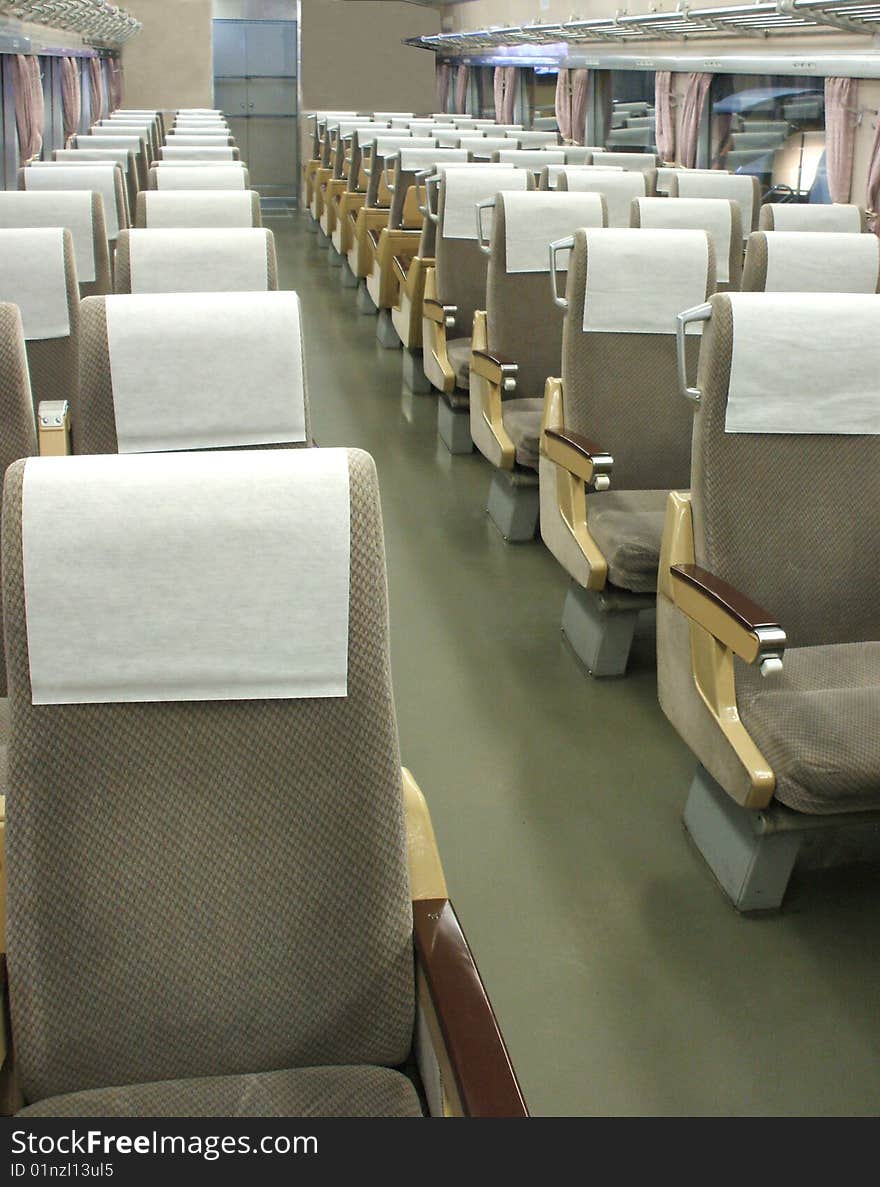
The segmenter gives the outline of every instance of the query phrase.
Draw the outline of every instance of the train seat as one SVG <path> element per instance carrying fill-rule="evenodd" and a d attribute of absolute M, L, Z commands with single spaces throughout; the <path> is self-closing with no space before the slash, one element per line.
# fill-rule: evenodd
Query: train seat
<path fill-rule="evenodd" d="M 335 450 L 24 460 L 10 468 L 5 494 L 4 584 L 8 602 L 10 693 L 16 726 L 8 814 L 8 964 L 12 1032 L 24 1116 L 168 1116 L 422 1116 L 424 1098 L 432 1115 L 527 1116 L 526 1108 L 486 993 L 451 905 L 424 796 L 401 765 L 390 675 L 386 568 L 376 466 L 364 452 Z M 52 641 L 61 619 L 71 646 L 62 660 Z M 280 612 L 284 630 L 265 631 Z M 131 631 L 131 604 L 143 629 Z"/>
<path fill-rule="evenodd" d="M 105 139 L 113 141 L 122 138 L 130 139 L 136 137 L 141 141 L 147 165 L 151 164 L 158 154 L 158 144 L 154 144 L 150 130 L 140 125 L 132 125 L 120 123 L 114 123 L 106 125 L 93 125 L 89 130 L 88 135 L 98 141 Z"/>
<path fill-rule="evenodd" d="M 868 230 L 867 213 L 863 207 L 847 204 L 767 203 L 761 206 L 758 229 L 765 231 L 806 231 L 856 233 Z"/>
<path fill-rule="evenodd" d="M 402 147 L 435 149 L 436 144 L 430 137 L 379 135 L 369 141 L 364 140 L 361 146 L 363 171 L 367 181 L 366 199 L 350 212 L 351 242 L 347 257 L 349 272 L 358 285 L 358 309 L 365 314 L 376 313 L 376 307 L 366 287 L 366 280 L 372 273 L 381 232 L 388 224 L 395 198 L 389 187 L 388 163 L 394 160 Z"/>
<path fill-rule="evenodd" d="M 880 238 L 860 233 L 844 234 L 836 232 L 819 233 L 812 231 L 757 231 L 750 235 L 747 246 L 742 286 L 743 291 L 790 292 L 873 293 L 880 291 Z"/>
<path fill-rule="evenodd" d="M 729 199 L 697 199 L 677 198 L 673 200 L 658 197 L 646 198 L 638 197 L 632 200 L 631 226 L 649 229 L 703 229 L 712 237 L 716 267 L 716 291 L 738 290 L 742 287 L 743 264 L 741 221 L 741 209 L 737 203 Z"/>
<path fill-rule="evenodd" d="M 531 170 L 535 176 L 536 186 L 540 182 L 544 169 L 552 165 L 564 167 L 566 160 L 565 149 L 541 148 L 531 149 L 503 149 L 494 153 L 492 158 L 494 163 L 509 163 L 518 168 L 526 168 Z"/>
<path fill-rule="evenodd" d="M 876 723 L 880 701 L 880 623 L 874 591 L 880 579 L 876 516 L 880 445 L 875 382 L 880 368 L 880 302 L 871 294 L 751 293 L 717 295 L 689 315 L 704 322 L 698 372 L 679 377 L 694 414 L 692 492 L 669 496 L 658 593 L 658 659 L 660 704 L 701 765 L 685 809 L 685 824 L 727 894 L 742 911 L 779 907 L 797 854 L 809 837 L 812 863 L 824 832 L 880 809 L 880 753 Z M 859 484 L 859 512 L 838 490 L 842 472 Z M 829 580 L 810 580 L 818 557 Z"/>
<path fill-rule="evenodd" d="M 508 138 L 515 137 L 519 143 L 520 148 L 527 149 L 532 149 L 540 147 L 554 148 L 560 146 L 561 140 L 558 132 L 520 130 L 510 134 Z"/>
<path fill-rule="evenodd" d="M 137 202 L 137 196 L 141 188 L 136 155 L 129 150 L 123 148 L 91 149 L 86 147 L 76 149 L 58 149 L 53 151 L 52 161 L 67 164 L 77 164 L 89 162 L 112 161 L 120 166 L 125 178 L 129 214 L 133 216 Z"/>
<path fill-rule="evenodd" d="M 474 314 L 485 306 L 487 259 L 480 248 L 477 229 L 477 204 L 503 191 L 535 189 L 532 172 L 500 164 L 443 167 L 428 183 L 428 217 L 434 222 L 436 235 L 435 265 L 426 272 L 423 302 L 423 366 L 426 379 L 443 395 L 438 408 L 438 425 L 441 438 L 452 453 L 469 452 L 474 448 L 470 435 L 467 391 L 470 380 L 471 342 Z"/>
<path fill-rule="evenodd" d="M 615 152 L 625 146 L 631 146 L 642 149 L 650 149 L 655 145 L 656 141 L 655 127 L 638 125 L 632 126 L 628 124 L 625 128 L 611 129 L 606 141 L 608 151 Z"/>
<path fill-rule="evenodd" d="M 457 138 L 457 143 L 451 146 L 463 149 L 472 154 L 474 161 L 482 161 L 491 162 L 494 153 L 501 151 L 519 148 L 519 139 L 515 136 L 506 135 L 493 137 L 464 135 Z"/>
<path fill-rule="evenodd" d="M 110 256 L 104 218 L 103 200 L 100 194 L 83 190 L 55 191 L 0 191 L 0 228 L 66 227 L 70 230 L 73 240 L 79 291 L 82 297 L 106 294 L 112 291 Z"/>
<path fill-rule="evenodd" d="M 247 228 L 199 228 L 201 229 L 129 230 L 120 233 L 115 264 L 115 290 L 116 294 L 274 291 L 278 289 L 278 270 L 274 236 L 270 230 Z"/>
<path fill-rule="evenodd" d="M 65 228 L 0 229 L 0 301 L 18 304 L 21 314 L 35 412 L 44 400 L 59 406 L 75 402 L 78 386 L 80 326 L 80 300 L 73 235 Z"/>
<path fill-rule="evenodd" d="M 161 147 L 160 152 L 160 160 L 167 161 L 174 163 L 184 160 L 203 160 L 213 162 L 240 160 L 240 153 L 238 149 L 227 145 L 192 145 L 172 143 Z"/>
<path fill-rule="evenodd" d="M 161 190 L 170 189 L 174 190 L 185 189 L 203 190 L 212 189 L 250 190 L 250 176 L 248 170 L 242 167 L 241 162 L 227 162 L 229 163 L 191 162 L 187 164 L 165 162 L 150 169 L 147 188 Z"/>
<path fill-rule="evenodd" d="M 195 449 L 301 447 L 311 443 L 310 413 L 305 372 L 300 305 L 295 292 L 202 292 L 92 298 L 82 304 L 81 386 L 78 401 L 72 403 L 72 453 L 135 453 Z M 149 335 L 164 348 L 153 354 L 150 368 L 142 366 Z"/>
<path fill-rule="evenodd" d="M 533 540 L 538 522 L 538 469 L 544 393 L 548 377 L 558 373 L 561 357 L 563 319 L 559 307 L 549 301 L 550 243 L 573 235 L 577 228 L 605 226 L 605 199 L 598 193 L 502 192 L 482 205 L 483 247 L 488 254 L 486 308 L 474 315 L 469 391 L 471 436 L 475 446 L 495 469 L 488 500 L 488 514 L 507 541 Z M 485 236 L 490 208 L 494 213 L 491 232 Z"/>
<path fill-rule="evenodd" d="M 685 198 L 727 198 L 738 202 L 741 208 L 743 236 L 746 240 L 750 233 L 757 228 L 761 204 L 761 187 L 757 175 L 733 174 L 718 170 L 706 171 L 683 169 L 671 171 L 667 179 L 669 197 Z"/>
<path fill-rule="evenodd" d="M 124 149 L 134 155 L 139 190 L 147 188 L 149 167 L 143 137 L 133 136 L 100 137 L 89 135 L 78 135 L 74 137 L 73 146 L 74 150 L 87 149 Z"/>
<path fill-rule="evenodd" d="M 190 146 L 197 145 L 210 147 L 215 146 L 234 146 L 234 138 L 222 131 L 214 132 L 176 132 L 172 131 L 163 141 L 164 146 Z"/>
<path fill-rule="evenodd" d="M 260 227 L 262 223 L 259 195 L 255 190 L 148 190 L 137 195 L 136 228 L 211 227 Z"/>
<path fill-rule="evenodd" d="M 654 153 L 620 152 L 604 150 L 597 148 L 592 151 L 592 164 L 603 167 L 617 166 L 625 170 L 655 171 L 660 164 L 659 157 Z"/>
<path fill-rule="evenodd" d="M 624 675 L 639 614 L 654 605 L 666 491 L 687 485 L 690 472 L 691 425 L 688 408 L 677 397 L 675 318 L 681 310 L 704 301 L 715 287 L 714 249 L 705 230 L 609 229 L 576 231 L 568 274 L 561 379 L 548 379 L 540 462 L 540 518 L 542 538 L 571 579 L 563 613 L 563 631 L 576 655 L 594 677 Z M 685 344 L 690 359 L 695 363 L 700 339 L 692 333 Z"/>
<path fill-rule="evenodd" d="M 607 210 L 607 227 L 626 228 L 630 227 L 631 203 L 634 198 L 655 195 L 656 171 L 629 170 L 588 166 L 567 167 L 558 174 L 556 186 L 557 190 L 600 193 L 605 197 Z"/>
<path fill-rule="evenodd" d="M 92 162 L 87 165 L 69 165 L 65 163 L 47 162 L 41 167 L 28 167 L 18 171 L 18 189 L 27 191 L 63 190 L 67 191 L 84 190 L 100 194 L 103 200 L 106 233 L 109 242 L 114 245 L 120 230 L 130 225 L 126 185 L 121 168 L 113 162 Z"/>

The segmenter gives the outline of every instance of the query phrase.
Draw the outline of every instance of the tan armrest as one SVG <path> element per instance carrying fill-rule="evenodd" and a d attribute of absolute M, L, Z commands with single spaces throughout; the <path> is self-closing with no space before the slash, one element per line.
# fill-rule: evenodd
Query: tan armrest
<path fill-rule="evenodd" d="M 472 353 L 471 370 L 479 375 L 508 394 L 514 391 L 516 387 L 516 377 L 518 370 L 518 364 L 514 362 L 475 348 Z"/>
<path fill-rule="evenodd" d="M 60 401 L 39 401 L 37 422 L 39 451 L 40 456 L 67 456 L 71 454 L 70 427 L 70 417 L 68 400 Z"/>
<path fill-rule="evenodd" d="M 445 328 L 454 328 L 457 307 L 444 305 L 434 298 L 425 297 L 422 306 L 423 317 Z"/>
<path fill-rule="evenodd" d="M 372 207 L 362 206 L 359 212 L 359 216 L 364 220 L 368 228 L 373 229 L 373 228 L 387 226 L 388 219 L 390 214 L 390 209 L 386 207 Z"/>
<path fill-rule="evenodd" d="M 402 768 L 403 791 L 411 897 L 413 901 L 443 898 L 447 897 L 446 883 L 428 807 L 423 795 L 411 773 L 407 768 Z"/>
<path fill-rule="evenodd" d="M 758 662 L 764 675 L 780 670 L 787 637 L 781 626 L 759 606 L 733 587 L 710 572 L 694 564 L 679 564 L 671 567 L 673 601 L 677 608 L 750 665 Z"/>
<path fill-rule="evenodd" d="M 545 428 L 542 436 L 543 450 L 547 458 L 597 490 L 607 490 L 610 485 L 610 477 L 613 466 L 613 458 L 597 444 L 582 435 L 561 429 Z"/>
<path fill-rule="evenodd" d="M 419 984 L 425 984 L 430 1000 L 429 1021 L 436 1024 L 442 1046 L 441 1068 L 449 1067 L 454 1082 L 456 1111 L 467 1117 L 528 1117 L 528 1111 L 482 980 L 449 899 L 441 898 L 413 903 L 413 926 Z"/>

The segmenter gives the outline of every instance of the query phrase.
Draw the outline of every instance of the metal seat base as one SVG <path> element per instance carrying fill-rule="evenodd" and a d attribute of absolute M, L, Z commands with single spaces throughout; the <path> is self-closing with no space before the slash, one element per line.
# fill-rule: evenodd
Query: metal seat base
<path fill-rule="evenodd" d="M 525 480 L 521 474 L 496 469 L 490 488 L 487 506 L 487 513 L 506 541 L 513 543 L 528 542 L 534 539 L 537 531 L 539 518 L 539 492 L 537 477 L 533 483 Z"/>
<path fill-rule="evenodd" d="M 445 398 L 441 398 L 438 403 L 438 431 L 440 438 L 451 454 L 456 455 L 472 454 L 474 447 L 470 432 L 470 415 L 468 409 L 456 410 L 449 404 Z"/>

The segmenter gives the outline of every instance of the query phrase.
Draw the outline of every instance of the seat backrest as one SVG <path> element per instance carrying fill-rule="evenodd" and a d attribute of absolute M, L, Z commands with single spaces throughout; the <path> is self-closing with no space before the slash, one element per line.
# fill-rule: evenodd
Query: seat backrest
<path fill-rule="evenodd" d="M 704 330 L 697 381 L 701 396 L 695 408 L 692 487 L 696 561 L 764 607 L 784 627 L 791 648 L 880 639 L 880 619 L 875 592 L 880 586 L 880 521 L 880 419 L 877 412 L 876 379 L 880 371 L 880 300 L 865 294 L 748 293 L 713 296 L 711 317 Z M 840 492 L 840 475 L 846 474 L 858 499 Z"/>
<path fill-rule="evenodd" d="M 761 200 L 761 187 L 757 176 L 729 173 L 722 171 L 702 171 L 685 169 L 673 171 L 668 178 L 669 193 L 670 197 L 695 198 L 727 198 L 737 201 L 741 207 L 743 234 L 746 238 L 757 226 Z"/>
<path fill-rule="evenodd" d="M 182 227 L 258 227 L 262 225 L 259 194 L 252 190 L 152 190 L 142 192 L 138 195 L 136 227 L 141 229 L 149 227 L 165 228 Z"/>
<path fill-rule="evenodd" d="M 738 150 L 755 149 L 770 149 L 775 148 L 785 140 L 786 132 L 770 131 L 768 132 L 735 132 L 731 134 L 730 141 L 733 148 Z"/>
<path fill-rule="evenodd" d="M 117 248 L 115 267 L 115 292 L 119 294 L 134 293 L 233 292 L 271 291 L 278 289 L 278 271 L 274 237 L 272 231 L 259 228 L 198 228 L 194 229 L 138 229 L 121 232 Z"/>
<path fill-rule="evenodd" d="M 163 167 L 154 166 L 150 170 L 148 188 L 161 190 L 170 189 L 174 190 L 187 189 L 203 190 L 210 189 L 250 190 L 250 180 L 249 171 L 236 162 L 225 164 L 190 163 L 191 167 L 181 164 L 172 165 L 166 162 Z"/>
<path fill-rule="evenodd" d="M 768 148 L 753 148 L 749 149 L 732 149 L 726 154 L 725 165 L 728 171 L 747 176 L 752 176 L 757 179 L 762 178 L 766 181 L 772 174 L 774 170 L 775 150 Z"/>
<path fill-rule="evenodd" d="M 684 172 L 695 173 L 715 173 L 715 170 L 686 170 L 682 167 L 670 166 L 660 166 L 657 170 L 657 178 L 656 189 L 658 195 L 667 195 L 670 193 L 671 179 L 674 175 Z"/>
<path fill-rule="evenodd" d="M 880 291 L 880 240 L 875 235 L 806 232 L 802 231 L 756 231 L 749 236 L 742 285 L 743 291 L 790 292 L 872 293 Z"/>
<path fill-rule="evenodd" d="M 625 228 L 630 226 L 631 201 L 637 197 L 653 196 L 655 192 L 656 177 L 654 172 L 634 171 L 586 166 L 567 168 L 558 174 L 556 186 L 558 190 L 602 193 L 605 198 L 607 207 L 607 227 Z"/>
<path fill-rule="evenodd" d="M 729 199 L 672 199 L 655 197 L 633 199 L 631 225 L 637 227 L 660 229 L 703 229 L 711 236 L 713 243 L 718 292 L 730 289 L 739 290 L 742 282 L 743 266 L 741 212 L 738 204 Z"/>
<path fill-rule="evenodd" d="M 93 125 L 90 129 L 88 135 L 97 140 L 105 138 L 114 139 L 124 137 L 138 137 L 141 143 L 148 166 L 157 154 L 157 148 L 149 131 L 141 126 L 133 126 L 119 122 L 108 125 Z"/>
<path fill-rule="evenodd" d="M 112 161 L 119 165 L 125 177 L 129 214 L 133 217 L 137 200 L 137 195 L 141 188 L 142 180 L 138 171 L 137 157 L 132 151 L 121 148 L 96 149 L 81 148 L 77 149 L 59 149 L 53 151 L 53 160 L 65 164 L 100 161 Z"/>
<path fill-rule="evenodd" d="M 34 406 L 45 400 L 66 400 L 75 403 L 78 385 L 80 301 L 72 234 L 65 228 L 0 229 L 0 300 L 18 305 L 21 312 Z"/>
<path fill-rule="evenodd" d="M 95 162 L 88 165 L 68 165 L 64 163 L 51 163 L 42 168 L 26 168 L 19 171 L 19 190 L 83 190 L 99 193 L 103 200 L 106 231 L 108 240 L 114 243 L 120 230 L 129 225 L 126 189 L 122 169 L 113 162 Z"/>
<path fill-rule="evenodd" d="M 295 292 L 207 292 L 196 294 L 149 294 L 90 299 L 82 304 L 81 388 L 79 401 L 73 409 L 74 453 L 139 453 L 148 451 L 309 445 L 311 434 L 299 300 Z M 153 341 L 149 368 L 142 365 Z"/>
<path fill-rule="evenodd" d="M 634 146 L 647 149 L 655 145 L 655 131 L 653 125 L 641 125 L 629 126 L 624 128 L 614 129 L 609 132 L 606 143 L 612 152 L 617 146 Z"/>
<path fill-rule="evenodd" d="M 476 209 L 478 203 L 504 191 L 534 189 L 534 181 L 531 172 L 502 165 L 458 165 L 442 169 L 438 201 L 435 254 L 437 292 L 442 303 L 456 307 L 455 326 L 449 336 L 469 337 L 472 333 L 473 315 L 476 310 L 485 308 L 487 259 L 480 249 L 477 236 Z"/>
<path fill-rule="evenodd" d="M 458 138 L 457 147 L 465 149 L 471 153 L 475 161 L 485 160 L 491 161 L 493 154 L 498 151 L 514 149 L 519 147 L 519 140 L 515 137 L 504 136 L 490 137 L 465 135 Z"/>
<path fill-rule="evenodd" d="M 549 243 L 573 235 L 577 227 L 604 227 L 605 203 L 600 193 L 500 192 L 495 201 L 487 276 L 486 310 L 489 352 L 518 363 L 516 398 L 542 398 L 547 377 L 560 373 L 563 318 L 560 310 L 550 299 L 549 274 Z M 567 266 L 567 255 L 559 258 L 560 267 Z"/>
<path fill-rule="evenodd" d="M 232 145 L 232 137 L 220 132 L 198 132 L 194 133 L 176 132 L 171 132 L 165 141 L 165 146 L 191 146 L 220 147 Z"/>
<path fill-rule="evenodd" d="M 37 451 L 34 411 L 30 385 L 27 357 L 20 311 L 16 304 L 0 302 L 0 422 L 4 428 L 0 436 L 0 482 L 10 464 L 18 459 L 35 455 Z M 0 648 L 0 696 L 6 697 L 6 669 L 3 648 Z M 0 631 L 2 631 L 2 602 L 0 602 Z"/>
<path fill-rule="evenodd" d="M 791 203 L 766 203 L 760 209 L 758 229 L 768 231 L 800 231 L 856 233 L 867 231 L 867 214 L 863 207 L 847 204 Z"/>
<path fill-rule="evenodd" d="M 561 166 L 565 164 L 565 150 L 543 149 L 516 149 L 500 150 L 493 155 L 493 160 L 502 163 L 510 163 L 519 168 L 530 169 L 537 177 L 541 175 L 543 169 L 551 165 L 557 165 Z"/>
<path fill-rule="evenodd" d="M 675 329 L 677 313 L 704 302 L 715 286 L 714 250 L 706 231 L 684 230 L 607 229 L 577 231 L 569 269 L 562 358 L 565 427 L 595 440 L 614 457 L 614 489 L 677 489 L 687 485 L 690 469 L 691 420 L 687 402 L 678 397 Z M 692 366 L 696 365 L 699 337 L 690 335 L 686 347 Z"/>
<path fill-rule="evenodd" d="M 95 1087 L 314 1066 L 399 1065 L 409 1056 L 414 1023 L 412 927 L 402 809 L 400 759 L 390 677 L 386 576 L 377 478 L 371 457 L 361 452 L 329 449 L 31 460 L 11 468 L 5 490 L 4 582 L 8 603 L 11 739 L 8 820 L 9 981 L 19 1073 L 28 1102 Z M 87 656 L 88 685 L 69 686 L 63 666 L 43 651 L 44 631 L 53 615 L 65 624 L 66 660 Z M 123 668 L 141 677 L 114 681 Z M 265 630 L 281 614 L 283 630 Z"/>
<path fill-rule="evenodd" d="M 549 147 L 554 147 L 560 144 L 560 138 L 558 132 L 542 131 L 528 131 L 520 130 L 513 134 L 519 142 L 521 148 L 533 148 L 542 146 Z"/>
<path fill-rule="evenodd" d="M 592 164 L 599 166 L 617 166 L 625 170 L 651 171 L 656 170 L 660 162 L 658 156 L 652 153 L 621 152 L 594 150 L 592 156 Z"/>
<path fill-rule="evenodd" d="M 104 218 L 103 201 L 100 194 L 83 190 L 53 191 L 0 191 L 0 228 L 68 227 L 72 235 L 81 297 L 110 293 L 112 287 L 109 250 Z"/>
<path fill-rule="evenodd" d="M 106 137 L 101 138 L 87 135 L 77 135 L 74 142 L 74 150 L 87 149 L 95 149 L 100 150 L 106 148 L 124 149 L 134 155 L 139 188 L 146 188 L 148 177 L 148 164 L 142 138 L 130 136 Z"/>
<path fill-rule="evenodd" d="M 231 161 L 240 159 L 239 149 L 228 146 L 184 145 L 172 144 L 164 146 L 160 149 L 160 156 L 163 161 L 177 162 L 187 160 L 195 160 L 215 162 Z"/>

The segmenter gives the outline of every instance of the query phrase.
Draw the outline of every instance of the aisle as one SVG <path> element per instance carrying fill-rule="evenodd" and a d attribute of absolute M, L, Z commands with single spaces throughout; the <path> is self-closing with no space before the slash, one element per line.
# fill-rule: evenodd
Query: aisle
<path fill-rule="evenodd" d="M 451 892 L 493 1000 L 530 1107 L 535 1114 L 875 1113 L 880 1091 L 880 1015 L 872 1001 L 880 967 L 876 937 L 880 884 L 877 870 L 793 881 L 784 914 L 770 920 L 742 919 L 729 907 L 683 833 L 679 818 L 695 763 L 657 706 L 653 639 L 639 640 L 627 679 L 596 684 L 582 673 L 561 639 L 559 622 L 567 581 L 542 544 L 506 546 L 483 512 L 491 471 L 478 455 L 452 458 L 436 440 L 436 397 L 404 394 L 398 352 L 384 352 L 375 341 L 375 319 L 362 316 L 300 217 L 266 221 L 276 234 L 283 286 L 302 294 L 314 432 L 319 445 L 356 445 L 374 454 L 381 484 L 390 580 L 393 665 L 402 754 L 428 797 Z"/>

